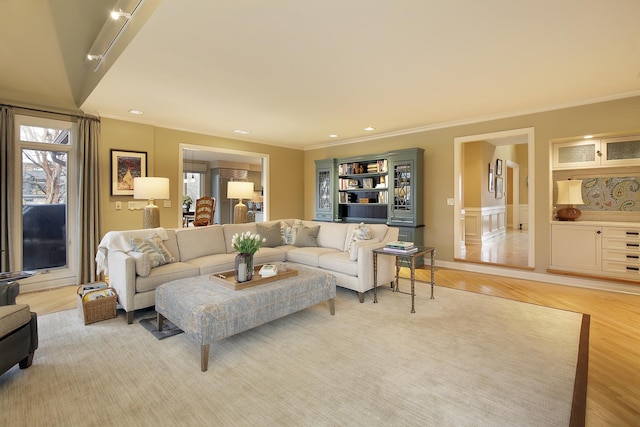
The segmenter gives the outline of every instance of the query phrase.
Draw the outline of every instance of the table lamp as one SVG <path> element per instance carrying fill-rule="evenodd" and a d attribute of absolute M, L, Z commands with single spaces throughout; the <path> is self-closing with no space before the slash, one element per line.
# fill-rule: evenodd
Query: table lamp
<path fill-rule="evenodd" d="M 158 206 L 154 205 L 154 200 L 159 199 L 170 199 L 169 182 L 169 178 L 157 177 L 138 177 L 134 179 L 134 199 L 148 199 L 149 203 L 144 209 L 143 218 L 143 228 L 156 228 L 160 226 L 160 212 Z"/>
<path fill-rule="evenodd" d="M 557 181 L 558 191 L 557 204 L 562 205 L 568 205 L 565 207 L 557 210 L 557 216 L 560 221 L 573 221 L 581 216 L 581 211 L 573 206 L 576 204 L 584 204 L 582 197 L 582 180 L 563 180 Z"/>
<path fill-rule="evenodd" d="M 247 206 L 242 203 L 242 199 L 251 199 L 253 195 L 254 184 L 252 182 L 240 181 L 229 181 L 227 187 L 227 197 L 230 199 L 238 199 L 239 203 L 234 206 L 234 224 L 246 223 L 247 219 Z"/>

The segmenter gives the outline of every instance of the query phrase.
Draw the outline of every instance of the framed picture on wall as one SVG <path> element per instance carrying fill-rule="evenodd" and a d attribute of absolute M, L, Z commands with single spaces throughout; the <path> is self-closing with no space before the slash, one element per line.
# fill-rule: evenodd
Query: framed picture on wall
<path fill-rule="evenodd" d="M 495 192 L 494 191 L 494 167 L 492 163 L 489 163 L 488 172 L 488 191 L 491 193 Z"/>
<path fill-rule="evenodd" d="M 115 150 L 111 150 L 111 178 L 112 182 L 111 191 L 112 196 L 118 195 L 133 196 L 134 186 L 134 177 L 147 177 L 147 152 L 142 152 Z"/>
<path fill-rule="evenodd" d="M 496 177 L 495 194 L 495 198 L 502 198 L 504 194 L 504 181 L 502 177 Z"/>
<path fill-rule="evenodd" d="M 502 159 L 497 159 L 496 162 L 496 175 L 498 176 L 502 176 L 502 167 L 503 163 Z"/>

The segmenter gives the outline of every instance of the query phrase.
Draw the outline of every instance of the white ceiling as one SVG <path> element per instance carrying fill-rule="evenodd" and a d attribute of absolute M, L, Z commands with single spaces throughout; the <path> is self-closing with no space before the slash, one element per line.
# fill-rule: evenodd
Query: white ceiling
<path fill-rule="evenodd" d="M 122 53 L 109 58 L 110 67 L 88 96 L 73 94 L 77 105 L 87 112 L 109 117 L 236 139 L 306 149 L 391 134 L 636 95 L 640 94 L 640 0 L 540 0 L 536 1 L 478 0 L 326 0 L 313 2 L 296 0 L 163 0 Z M 70 54 L 72 41 L 87 54 L 99 29 L 94 26 L 75 35 L 88 21 L 67 19 L 57 3 L 47 4 L 54 21 L 55 42 L 62 51 L 68 87 L 76 85 L 71 62 L 77 61 L 86 69 L 87 65 Z M 66 0 L 95 21 L 96 12 L 104 13 L 115 1 L 103 0 L 89 12 L 86 0 Z M 22 0 L 6 0 L 16 14 L 29 7 L 29 24 L 40 17 L 37 9 Z M 16 94 L 27 75 L 11 67 L 11 96 Z M 16 54 L 5 44 L 0 50 L 0 59 Z M 42 31 L 40 49 L 50 43 L 48 33 Z M 13 31 L 27 34 L 22 25 L 7 23 Z M 49 79 L 59 67 L 58 61 L 51 61 Z M 142 117 L 129 114 L 129 109 L 143 110 Z M 237 128 L 251 132 L 244 136 L 233 133 Z M 0 96 L 9 90 L 0 80 Z M 32 92 L 35 82 L 23 90 Z M 375 131 L 362 130 L 371 125 Z"/>

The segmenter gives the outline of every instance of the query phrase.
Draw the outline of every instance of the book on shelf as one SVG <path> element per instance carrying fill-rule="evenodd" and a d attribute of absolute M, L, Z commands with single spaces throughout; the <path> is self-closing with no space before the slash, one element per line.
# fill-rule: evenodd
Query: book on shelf
<path fill-rule="evenodd" d="M 278 271 L 278 269 L 277 265 L 271 264 L 264 264 L 260 269 L 258 274 L 262 277 L 269 277 L 277 275 Z"/>
<path fill-rule="evenodd" d="M 414 253 L 418 251 L 418 248 L 414 246 L 413 248 L 405 249 L 401 249 L 392 247 L 384 246 L 383 251 L 396 254 L 409 254 Z"/>

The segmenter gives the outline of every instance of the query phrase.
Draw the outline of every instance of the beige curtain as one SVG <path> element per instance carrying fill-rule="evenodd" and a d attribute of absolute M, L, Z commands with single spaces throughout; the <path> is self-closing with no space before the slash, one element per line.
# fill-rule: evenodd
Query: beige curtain
<path fill-rule="evenodd" d="M 87 283 L 96 281 L 95 255 L 101 238 L 101 232 L 100 228 L 101 218 L 99 159 L 100 121 L 94 118 L 80 118 L 78 122 L 80 153 L 80 174 L 78 206 L 78 218 L 80 226 L 80 257 L 77 284 Z"/>
<path fill-rule="evenodd" d="M 11 193 L 9 174 L 13 163 L 14 141 L 14 113 L 13 108 L 6 106 L 0 106 L 0 251 L 0 271 L 12 271 L 12 258 L 10 240 L 11 233 L 10 224 L 11 205 L 10 201 Z"/>

